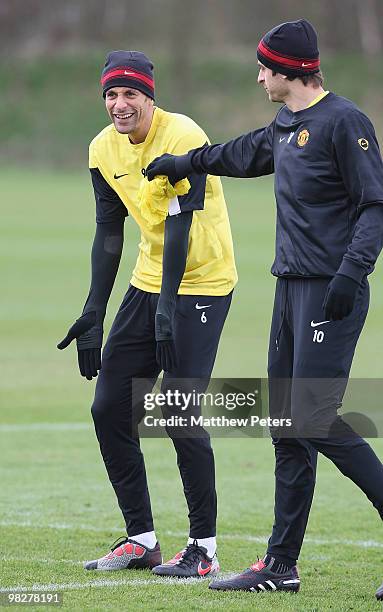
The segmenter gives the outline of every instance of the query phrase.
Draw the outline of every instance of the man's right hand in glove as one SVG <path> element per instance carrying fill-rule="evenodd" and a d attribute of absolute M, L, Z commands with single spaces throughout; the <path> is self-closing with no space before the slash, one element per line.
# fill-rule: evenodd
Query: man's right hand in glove
<path fill-rule="evenodd" d="M 74 323 L 69 330 L 66 336 L 56 347 L 61 350 L 65 349 L 75 338 L 77 343 L 78 358 L 78 362 L 81 375 L 85 377 L 89 380 L 96 376 L 101 367 L 101 351 L 103 336 L 103 332 L 102 325 L 96 322 L 96 311 L 91 311 L 84 314 L 78 319 Z"/>

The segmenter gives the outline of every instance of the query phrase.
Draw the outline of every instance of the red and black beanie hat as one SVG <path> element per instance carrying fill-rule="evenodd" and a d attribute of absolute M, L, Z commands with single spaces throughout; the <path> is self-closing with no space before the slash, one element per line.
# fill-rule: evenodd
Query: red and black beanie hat
<path fill-rule="evenodd" d="M 108 89 L 119 86 L 130 87 L 138 90 L 145 94 L 154 100 L 154 88 L 153 65 L 144 53 L 136 51 L 127 51 L 120 50 L 110 52 L 107 57 L 101 77 L 101 82 L 104 99 Z"/>
<path fill-rule="evenodd" d="M 266 34 L 261 40 L 257 49 L 257 56 L 259 61 L 265 66 L 279 73 L 289 76 L 302 76 L 319 72 L 320 68 L 319 52 L 318 48 L 316 31 L 312 25 L 305 19 L 283 23 L 275 27 Z"/>

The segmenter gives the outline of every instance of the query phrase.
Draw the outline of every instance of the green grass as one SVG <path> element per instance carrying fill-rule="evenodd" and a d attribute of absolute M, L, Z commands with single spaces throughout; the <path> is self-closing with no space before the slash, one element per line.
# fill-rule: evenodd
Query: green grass
<path fill-rule="evenodd" d="M 1 389 L 0 394 L 0 471 L 1 587 L 44 585 L 63 585 L 65 610 L 93 609 L 171 610 L 181 606 L 187 610 L 205 609 L 303 611 L 379 610 L 372 594 L 382 579 L 382 525 L 365 497 L 326 460 L 320 461 L 316 494 L 300 562 L 303 587 L 299 596 L 214 593 L 207 590 L 207 582 L 167 584 L 145 572 L 99 574 L 85 573 L 79 562 L 105 552 L 114 539 L 123 533 L 123 523 L 104 469 L 90 421 L 89 409 L 95 384 L 83 381 L 77 372 L 74 346 L 61 353 L 54 347 L 81 309 L 88 290 L 89 272 L 89 253 L 93 232 L 94 207 L 87 174 L 32 173 L 21 168 L 1 172 L 2 194 L 0 336 Z M 215 376 L 265 376 L 268 333 L 274 283 L 269 271 L 273 255 L 274 209 L 270 179 L 251 181 L 226 181 L 225 191 L 232 222 L 240 278 L 216 363 Z M 215 439 L 219 503 L 219 556 L 224 572 L 240 570 L 262 554 L 272 525 L 273 485 L 273 453 L 269 439 Z M 157 531 L 166 558 L 184 545 L 187 532 L 186 510 L 172 445 L 169 440 L 147 439 L 143 441 Z M 354 360 L 353 377 L 381 377 L 383 336 L 382 323 L 383 290 L 379 281 L 383 270 L 380 263 L 371 279 L 372 291 L 371 310 Z M 109 307 L 108 327 L 125 291 L 136 252 L 137 233 L 130 219 L 127 223 L 124 259 Z M 378 453 L 383 456 L 382 440 L 372 442 Z"/>

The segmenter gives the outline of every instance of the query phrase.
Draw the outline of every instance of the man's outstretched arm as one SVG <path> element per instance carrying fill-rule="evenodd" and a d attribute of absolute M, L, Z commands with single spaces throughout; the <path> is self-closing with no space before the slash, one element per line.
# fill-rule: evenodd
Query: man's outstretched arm
<path fill-rule="evenodd" d="M 268 126 L 241 136 L 226 143 L 200 147 L 189 151 L 186 155 L 177 156 L 166 154 L 153 160 L 147 167 L 146 172 L 149 181 L 159 175 L 167 175 L 172 185 L 192 173 L 245 178 L 260 176 L 274 173 L 274 163 L 272 147 L 273 139 L 273 123 Z"/>

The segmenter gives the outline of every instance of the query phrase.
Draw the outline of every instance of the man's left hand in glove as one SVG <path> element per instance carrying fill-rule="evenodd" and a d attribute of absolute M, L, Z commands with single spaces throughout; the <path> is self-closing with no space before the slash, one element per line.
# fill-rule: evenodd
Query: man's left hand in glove
<path fill-rule="evenodd" d="M 358 289 L 360 285 L 350 277 L 340 274 L 336 274 L 330 282 L 327 288 L 326 294 L 323 303 L 323 307 L 325 318 L 330 321 L 341 320 L 346 317 L 352 312 L 354 305 Z"/>

